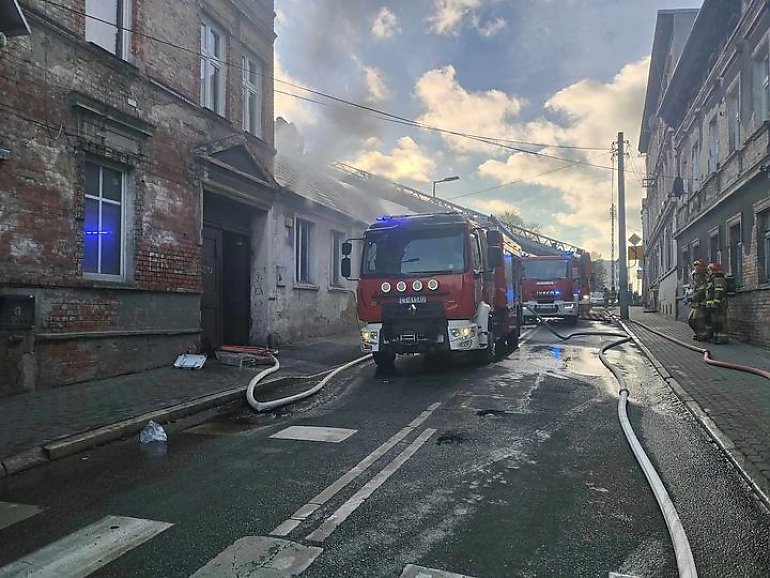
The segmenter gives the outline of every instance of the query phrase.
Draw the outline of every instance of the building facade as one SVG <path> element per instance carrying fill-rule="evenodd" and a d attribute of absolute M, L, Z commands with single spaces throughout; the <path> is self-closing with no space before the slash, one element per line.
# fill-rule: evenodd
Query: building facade
<path fill-rule="evenodd" d="M 736 338 L 770 348 L 770 182 L 768 175 L 770 152 L 770 12 L 766 2 L 758 0 L 727 2 L 705 0 L 695 20 L 681 54 L 652 114 L 664 154 L 660 163 L 651 162 L 648 151 L 648 181 L 661 183 L 652 196 L 649 187 L 646 204 L 649 251 L 665 245 L 657 244 L 656 230 L 666 231 L 674 240 L 667 255 L 672 258 L 676 281 L 677 317 L 686 319 L 687 307 L 681 306 L 692 263 L 695 259 L 722 263 L 724 271 L 736 279 L 737 293 L 729 302 L 729 331 Z M 648 258 L 645 274 L 651 279 L 656 277 Z"/>

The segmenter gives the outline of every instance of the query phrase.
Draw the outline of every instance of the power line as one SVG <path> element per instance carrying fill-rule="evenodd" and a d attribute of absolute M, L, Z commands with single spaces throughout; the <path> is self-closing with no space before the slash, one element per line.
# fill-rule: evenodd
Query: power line
<path fill-rule="evenodd" d="M 576 164 L 586 164 L 581 162 L 540 152 L 509 146 L 505 146 L 501 143 L 519 143 L 526 146 L 556 148 L 565 148 L 579 150 L 604 150 L 598 147 L 584 147 L 580 146 L 536 143 L 531 143 L 496 137 L 483 136 L 444 129 L 399 116 L 379 109 L 351 101 L 263 73 L 255 73 L 264 78 L 335 101 L 348 106 L 364 110 L 403 122 L 415 127 L 469 139 L 514 151 L 570 162 Z M 164 40 L 152 35 L 130 28 L 120 29 L 135 34 L 167 46 L 181 50 L 199 57 L 218 62 L 236 70 L 244 70 L 244 67 L 229 61 L 203 54 L 196 50 Z M 87 14 L 87 13 L 51 0 L 43 0 L 47 5 L 51 5 L 81 16 L 87 17 L 93 20 L 114 26 L 112 22 Z M 300 97 L 295 94 L 284 92 L 287 96 Z M 594 165 L 598 168 L 608 169 L 604 166 Z"/>
<path fill-rule="evenodd" d="M 512 181 L 479 190 L 451 197 L 447 200 L 453 200 L 470 196 L 474 196 L 480 194 L 503 188 L 508 186 L 525 182 L 563 170 L 577 166 L 574 164 L 567 164 L 544 172 L 532 175 Z M 590 158 L 598 158 L 598 157 L 610 154 L 610 153 L 606 151 Z"/>

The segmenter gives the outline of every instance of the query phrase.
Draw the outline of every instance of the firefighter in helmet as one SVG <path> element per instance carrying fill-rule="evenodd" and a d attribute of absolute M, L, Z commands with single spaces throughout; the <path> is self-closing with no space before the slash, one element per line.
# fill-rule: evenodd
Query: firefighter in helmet
<path fill-rule="evenodd" d="M 727 324 L 727 282 L 722 271 L 721 263 L 715 262 L 708 265 L 708 276 L 706 298 L 706 309 L 707 307 L 711 328 L 713 333 L 711 339 L 712 343 L 721 344 L 728 343 Z"/>
<path fill-rule="evenodd" d="M 707 274 L 706 269 L 702 261 L 696 260 L 693 264 L 693 268 L 691 276 L 691 308 L 688 319 L 688 323 L 694 333 L 693 339 L 697 341 L 707 341 L 711 338 L 712 332 L 710 326 L 709 313 L 707 309 Z"/>

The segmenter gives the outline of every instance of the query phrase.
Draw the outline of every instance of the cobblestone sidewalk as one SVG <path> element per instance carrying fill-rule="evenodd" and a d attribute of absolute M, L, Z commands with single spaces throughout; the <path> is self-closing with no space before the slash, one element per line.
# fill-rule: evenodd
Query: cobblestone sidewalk
<path fill-rule="evenodd" d="M 770 487 L 770 381 L 758 376 L 708 365 L 703 360 L 702 354 L 681 347 L 645 329 L 637 323 L 631 323 L 631 329 L 654 356 L 678 382 L 743 456 L 765 478 L 756 482 L 762 487 Z M 631 308 L 631 320 L 637 321 L 682 341 L 710 350 L 714 359 L 770 370 L 770 351 L 744 344 L 734 340 L 725 346 L 694 342 L 689 327 L 684 323 L 667 319 L 658 314 L 644 313 L 639 308 Z"/>

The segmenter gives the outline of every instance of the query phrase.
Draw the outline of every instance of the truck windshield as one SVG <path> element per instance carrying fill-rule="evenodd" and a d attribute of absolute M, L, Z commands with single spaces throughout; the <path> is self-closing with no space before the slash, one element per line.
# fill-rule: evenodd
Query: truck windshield
<path fill-rule="evenodd" d="M 529 279 L 549 280 L 556 279 L 563 279 L 568 278 L 568 260 L 526 260 L 524 267 L 524 278 Z"/>
<path fill-rule="evenodd" d="M 465 269 L 465 238 L 464 231 L 435 230 L 423 232 L 397 230 L 399 231 L 380 231 L 367 234 L 363 253 L 362 270 L 362 277 L 390 277 L 435 274 L 462 273 Z"/>

